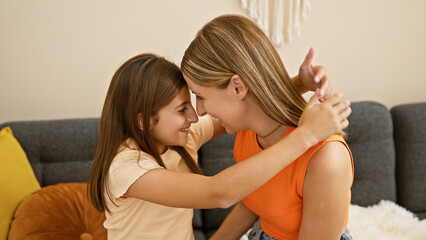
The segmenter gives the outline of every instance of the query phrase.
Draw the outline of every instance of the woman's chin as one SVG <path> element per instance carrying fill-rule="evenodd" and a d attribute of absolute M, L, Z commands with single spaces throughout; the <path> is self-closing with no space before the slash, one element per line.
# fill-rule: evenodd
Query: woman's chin
<path fill-rule="evenodd" d="M 227 134 L 233 134 L 237 132 L 235 131 L 234 130 L 227 127 L 225 127 L 225 130 Z"/>

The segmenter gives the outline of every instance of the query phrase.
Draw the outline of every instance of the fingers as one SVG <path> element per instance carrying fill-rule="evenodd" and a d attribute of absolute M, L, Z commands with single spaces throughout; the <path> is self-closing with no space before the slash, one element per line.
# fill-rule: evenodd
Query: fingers
<path fill-rule="evenodd" d="M 315 53 L 315 49 L 312 47 L 311 47 L 308 52 L 302 64 L 302 67 L 309 67 L 312 63 Z"/>
<path fill-rule="evenodd" d="M 332 87 L 329 79 L 328 74 L 325 68 L 321 66 L 314 66 L 313 68 L 315 73 L 314 82 L 317 83 L 319 91 L 319 99 L 321 102 L 325 100 L 324 99 L 328 98 L 331 93 Z"/>
<path fill-rule="evenodd" d="M 342 93 L 335 93 L 326 100 L 325 99 L 324 103 L 329 104 L 332 106 L 334 106 L 339 103 L 343 101 L 344 99 L 344 94 Z"/>
<path fill-rule="evenodd" d="M 326 77 L 327 72 L 325 68 L 321 66 L 316 66 L 314 67 L 316 71 L 316 73 L 314 79 L 314 80 L 316 83 L 320 83 L 321 79 L 322 81 L 324 77 Z"/>
<path fill-rule="evenodd" d="M 310 99 L 307 104 L 306 107 L 309 108 L 314 106 L 320 103 L 319 101 L 318 92 L 318 90 Z"/>
<path fill-rule="evenodd" d="M 349 126 L 348 116 L 349 117 L 352 112 L 351 108 L 349 106 L 349 101 L 345 100 L 347 101 L 342 102 L 342 105 L 345 105 L 345 108 L 342 110 L 341 111 L 339 115 L 341 117 L 340 126 L 341 131 Z"/>
<path fill-rule="evenodd" d="M 317 88 L 316 90 L 316 94 L 319 102 L 323 102 L 324 100 L 324 93 L 321 89 Z"/>
<path fill-rule="evenodd" d="M 333 105 L 333 110 L 335 111 L 338 123 L 340 123 L 339 125 L 339 129 L 342 130 L 348 127 L 349 125 L 348 117 L 349 117 L 352 111 L 350 107 L 350 101 L 346 100 L 347 99 L 343 99 L 340 101 Z M 335 101 L 339 101 L 337 100 L 342 98 L 338 98 L 340 97 L 335 95 L 339 95 L 343 96 L 343 94 L 336 94 L 332 96 L 333 102 Z"/>
<path fill-rule="evenodd" d="M 341 123 L 341 127 L 340 125 L 341 130 L 345 129 L 349 126 L 349 122 L 348 119 L 345 118 Z"/>
<path fill-rule="evenodd" d="M 347 119 L 351 114 L 352 112 L 352 110 L 349 106 L 343 113 L 343 117 L 344 117 L 346 121 Z"/>
<path fill-rule="evenodd" d="M 334 104 L 334 108 L 338 111 L 336 112 L 341 113 L 345 111 L 349 108 L 350 108 L 350 102 L 348 100 L 344 100 L 340 102 L 335 105 Z"/>

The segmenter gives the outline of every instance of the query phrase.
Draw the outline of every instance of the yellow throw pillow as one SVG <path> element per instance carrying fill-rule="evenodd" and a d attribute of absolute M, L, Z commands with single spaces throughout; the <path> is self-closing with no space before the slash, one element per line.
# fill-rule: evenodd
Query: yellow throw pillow
<path fill-rule="evenodd" d="M 10 127 L 5 127 L 0 132 L 0 239 L 7 239 L 10 224 L 14 213 L 21 201 L 26 197 L 40 188 L 40 186 L 24 151 L 19 143 L 15 138 Z"/>

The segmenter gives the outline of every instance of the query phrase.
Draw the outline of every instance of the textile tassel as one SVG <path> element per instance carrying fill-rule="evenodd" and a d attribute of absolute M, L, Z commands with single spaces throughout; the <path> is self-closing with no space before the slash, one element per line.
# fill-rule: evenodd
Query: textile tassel
<path fill-rule="evenodd" d="M 307 15 L 309 11 L 310 13 L 311 7 L 310 0 L 303 0 L 302 3 L 302 18 L 305 22 L 307 19 Z"/>
<path fill-rule="evenodd" d="M 274 3 L 274 9 L 273 24 L 272 41 L 275 45 L 279 47 L 283 45 L 283 12 L 284 8 L 283 4 L 283 0 L 275 0 Z"/>
<path fill-rule="evenodd" d="M 295 32 L 297 37 L 299 37 L 301 36 L 301 32 L 300 15 L 300 10 L 301 0 L 295 0 L 294 13 L 294 32 Z"/>
<path fill-rule="evenodd" d="M 243 10 L 247 10 L 249 16 L 263 31 L 271 40 L 276 47 L 281 47 L 286 42 L 290 43 L 301 36 L 301 21 L 307 21 L 307 15 L 311 9 L 311 0 L 240 0 L 241 6 Z M 272 22 L 270 22 L 270 14 L 272 14 Z"/>
<path fill-rule="evenodd" d="M 308 14 L 311 10 L 311 0 L 307 0 L 307 4 L 306 5 Z"/>
<path fill-rule="evenodd" d="M 263 0 L 263 28 L 264 32 L 268 37 L 269 35 L 269 0 Z"/>
<path fill-rule="evenodd" d="M 288 0 L 288 17 L 287 34 L 287 40 L 290 44 L 293 40 L 293 10 L 294 12 L 293 0 Z"/>
<path fill-rule="evenodd" d="M 247 0 L 241 0 L 241 5 L 243 9 L 247 9 L 248 4 L 247 6 Z"/>
<path fill-rule="evenodd" d="M 259 27 L 263 30 L 264 30 L 263 23 L 263 4 L 264 0 L 258 0 L 258 14 L 257 23 Z"/>
<path fill-rule="evenodd" d="M 249 15 L 252 19 L 257 20 L 258 18 L 258 4 L 257 0 L 250 0 L 249 7 Z"/>

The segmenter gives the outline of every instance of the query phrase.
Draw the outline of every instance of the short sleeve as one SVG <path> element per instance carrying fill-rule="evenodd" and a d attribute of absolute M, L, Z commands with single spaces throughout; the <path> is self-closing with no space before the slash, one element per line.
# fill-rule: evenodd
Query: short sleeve
<path fill-rule="evenodd" d="M 192 124 L 190 128 L 190 132 L 188 141 L 188 145 L 194 146 L 197 150 L 205 143 L 210 140 L 213 136 L 214 132 L 214 127 L 212 118 L 210 116 L 206 115 L 207 116 L 200 117 L 198 122 L 194 124 Z"/>
<path fill-rule="evenodd" d="M 108 183 L 109 191 L 112 195 L 113 199 L 117 199 L 123 196 L 127 191 L 130 186 L 139 178 L 144 174 L 150 170 L 158 168 L 162 168 L 156 161 L 148 156 L 142 152 L 135 150 L 129 150 L 127 149 L 117 154 L 113 161 L 109 170 Z"/>

